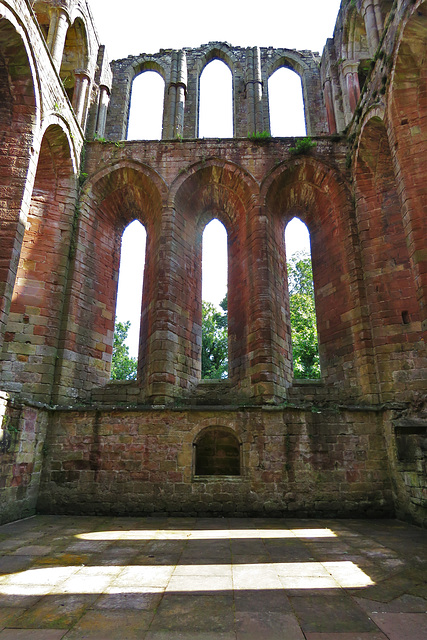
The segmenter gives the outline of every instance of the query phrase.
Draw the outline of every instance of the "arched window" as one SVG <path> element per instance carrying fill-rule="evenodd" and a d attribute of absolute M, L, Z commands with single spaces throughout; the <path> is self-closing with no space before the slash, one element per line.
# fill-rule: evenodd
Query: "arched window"
<path fill-rule="evenodd" d="M 160 74 L 154 71 L 145 71 L 135 78 L 132 85 L 132 91 L 127 139 L 130 140 L 160 140 L 162 135 L 164 93 L 165 88 L 164 81 Z"/>
<path fill-rule="evenodd" d="M 228 377 L 228 357 L 227 284 L 227 233 L 223 224 L 214 218 L 205 228 L 203 235 L 202 250 L 202 379 L 223 379 Z"/>
<path fill-rule="evenodd" d="M 282 67 L 273 73 L 268 82 L 270 120 L 271 134 L 276 137 L 306 136 L 306 128 L 301 80 L 297 73 L 286 68 Z"/>
<path fill-rule="evenodd" d="M 232 476 L 237 476 L 241 475 L 240 453 L 240 444 L 238 438 L 232 430 L 224 427 L 209 427 L 204 429 L 194 443 L 195 455 L 195 475 Z"/>
<path fill-rule="evenodd" d="M 117 293 L 115 335 L 112 370 L 111 375 L 113 379 L 132 379 L 136 377 L 136 368 L 139 345 L 139 335 L 141 316 L 143 278 L 145 262 L 146 236 L 145 227 L 136 219 L 127 226 L 122 236 L 119 276 Z M 118 353 L 119 347 L 123 347 Z"/>
<path fill-rule="evenodd" d="M 285 232 L 288 278 L 289 301 L 290 309 L 292 346 L 294 379 L 315 379 L 320 377 L 320 371 L 316 316 L 309 233 L 306 225 L 297 218 L 293 218 L 287 225 Z"/>
<path fill-rule="evenodd" d="M 214 60 L 206 66 L 201 75 L 200 80 L 199 123 L 199 137 L 212 138 L 229 138 L 233 137 L 233 111 L 232 78 L 231 71 L 224 62 L 218 60 Z"/>

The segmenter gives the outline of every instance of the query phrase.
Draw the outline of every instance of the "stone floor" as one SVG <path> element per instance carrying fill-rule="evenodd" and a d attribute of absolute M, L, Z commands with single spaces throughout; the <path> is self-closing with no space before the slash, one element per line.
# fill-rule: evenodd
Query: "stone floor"
<path fill-rule="evenodd" d="M 0 527 L 0 640 L 226 640 L 427 640 L 426 533 L 418 528 L 396 521 L 162 518 L 115 518 L 39 516 Z"/>

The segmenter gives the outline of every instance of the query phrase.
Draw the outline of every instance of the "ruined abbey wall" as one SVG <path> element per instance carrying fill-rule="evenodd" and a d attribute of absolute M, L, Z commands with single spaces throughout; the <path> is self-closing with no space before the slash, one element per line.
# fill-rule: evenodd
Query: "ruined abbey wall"
<path fill-rule="evenodd" d="M 226 43 L 210 43 L 199 48 L 146 54 L 108 63 L 105 47 L 100 45 L 87 3 L 81 0 L 33 2 L 0 0 L 0 190 L 0 493 L 0 522 L 41 511 L 53 513 L 236 513 L 375 516 L 395 514 L 425 524 L 426 354 L 426 196 L 425 179 L 427 88 L 424 63 L 427 34 L 427 2 L 368 0 L 342 3 L 333 38 L 328 40 L 321 58 L 309 51 L 234 47 Z M 295 215 L 305 222 L 310 232 L 322 379 L 302 382 L 293 379 L 284 228 Z M 229 277 L 229 378 L 221 381 L 201 381 L 201 242 L 204 226 L 217 217 L 227 230 Z M 121 238 L 124 228 L 136 218 L 146 227 L 147 241 L 137 381 L 111 382 L 110 374 Z M 256 134 L 269 130 L 268 77 L 282 65 L 301 75 L 307 131 L 317 145 L 298 155 L 293 138 L 258 139 Z M 199 79 L 204 67 L 213 59 L 223 59 L 233 74 L 234 138 L 198 140 Z M 132 80 L 146 70 L 156 70 L 165 80 L 162 141 L 126 141 Z"/>

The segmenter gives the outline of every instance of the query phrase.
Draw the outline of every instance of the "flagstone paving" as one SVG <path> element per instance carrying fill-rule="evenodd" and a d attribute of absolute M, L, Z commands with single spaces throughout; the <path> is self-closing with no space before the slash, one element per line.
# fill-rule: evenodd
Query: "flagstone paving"
<path fill-rule="evenodd" d="M 0 527 L 0 640 L 397 640 L 427 640 L 427 556 L 426 531 L 398 521 L 338 520 L 159 518 L 117 518 L 38 516 Z"/>

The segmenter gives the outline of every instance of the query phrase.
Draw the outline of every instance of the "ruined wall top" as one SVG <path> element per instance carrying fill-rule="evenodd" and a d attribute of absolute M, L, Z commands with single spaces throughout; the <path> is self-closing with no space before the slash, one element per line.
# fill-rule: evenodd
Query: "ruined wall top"
<path fill-rule="evenodd" d="M 326 116 L 320 82 L 320 57 L 311 51 L 268 47 L 235 47 L 225 42 L 211 42 L 196 48 L 184 48 L 180 50 L 162 49 L 153 55 L 144 53 L 114 61 L 112 65 L 114 78 L 106 134 L 111 139 L 126 139 L 129 114 L 132 82 L 141 73 L 148 70 L 158 72 L 165 81 L 165 91 L 163 125 L 163 138 L 167 139 L 183 136 L 187 138 L 198 138 L 200 76 L 206 65 L 216 59 L 223 61 L 231 71 L 233 91 L 234 137 L 246 137 L 249 133 L 270 132 L 268 97 L 268 79 L 280 67 L 290 68 L 300 76 L 303 92 L 307 133 L 315 135 L 326 133 Z"/>

